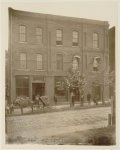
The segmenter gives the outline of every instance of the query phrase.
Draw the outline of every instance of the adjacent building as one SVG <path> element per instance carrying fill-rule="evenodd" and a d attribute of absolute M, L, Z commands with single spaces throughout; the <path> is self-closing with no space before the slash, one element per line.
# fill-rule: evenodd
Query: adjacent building
<path fill-rule="evenodd" d="M 80 59 L 77 61 L 81 74 L 85 75 L 86 80 L 85 95 L 89 91 L 95 94 L 99 97 L 99 100 L 107 99 L 109 95 L 109 86 L 105 83 L 106 73 L 109 68 L 109 53 L 108 38 L 109 26 L 108 22 L 70 17 L 52 15 L 48 14 L 43 14 L 23 11 L 15 10 L 9 7 L 9 50 L 10 54 L 9 61 L 10 93 L 10 97 L 11 101 L 15 100 L 17 96 L 26 96 L 32 99 L 36 94 L 43 95 L 48 95 L 52 105 L 53 101 L 54 95 L 57 95 L 59 100 L 67 100 L 67 91 L 64 86 L 63 82 L 63 78 L 67 76 L 67 72 L 71 67 L 74 56 Z"/>
<path fill-rule="evenodd" d="M 115 27 L 113 27 L 109 29 L 109 61 L 110 59 L 109 63 L 110 67 L 110 71 L 116 70 L 115 69 Z"/>

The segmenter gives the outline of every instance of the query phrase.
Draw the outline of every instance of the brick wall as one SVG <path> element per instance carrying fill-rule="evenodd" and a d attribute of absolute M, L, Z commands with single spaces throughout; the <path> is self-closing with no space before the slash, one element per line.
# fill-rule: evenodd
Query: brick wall
<path fill-rule="evenodd" d="M 51 83 L 53 81 L 52 77 L 50 83 L 49 82 L 50 77 L 47 77 L 48 76 L 65 76 L 67 71 L 71 67 L 71 63 L 74 55 L 78 55 L 81 57 L 80 62 L 80 70 L 86 75 L 86 79 L 88 82 L 86 89 L 90 87 L 95 75 L 92 71 L 92 61 L 93 57 L 99 56 L 101 59 L 99 68 L 99 72 L 98 76 L 102 76 L 104 74 L 103 70 L 103 66 L 107 66 L 105 67 L 108 68 L 109 62 L 108 49 L 107 45 L 106 40 L 108 32 L 108 23 L 106 22 L 75 18 L 58 16 L 49 15 L 33 13 L 26 12 L 13 10 L 9 9 L 12 14 L 10 17 L 10 42 L 9 49 L 11 52 L 12 57 L 12 61 L 11 92 L 15 87 L 15 79 L 13 79 L 17 75 L 28 75 L 30 76 L 35 75 L 39 75 L 46 76 L 47 78 L 47 85 L 52 85 L 54 90 L 54 83 Z M 20 43 L 19 38 L 19 25 L 25 25 L 27 30 L 27 35 L 26 33 L 27 41 L 24 43 Z M 39 27 L 43 29 L 43 44 L 37 44 L 35 40 L 35 27 Z M 20 57 L 20 53 L 27 53 L 27 70 L 20 70 L 20 63 L 19 59 Z M 36 71 L 36 54 L 43 54 L 43 71 Z M 56 46 L 56 30 L 60 28 L 63 32 L 63 46 Z M 56 54 L 63 54 L 63 70 L 59 71 L 56 68 Z M 79 35 L 79 39 L 78 46 L 74 47 L 72 45 L 72 31 L 78 31 Z M 93 46 L 93 33 L 95 32 L 99 34 L 99 48 L 94 50 Z M 84 33 L 86 33 L 86 47 L 85 42 Z M 48 95 L 50 94 L 48 89 L 46 87 Z M 54 91 L 51 93 L 54 94 Z M 102 80 L 104 79 L 99 79 Z"/>

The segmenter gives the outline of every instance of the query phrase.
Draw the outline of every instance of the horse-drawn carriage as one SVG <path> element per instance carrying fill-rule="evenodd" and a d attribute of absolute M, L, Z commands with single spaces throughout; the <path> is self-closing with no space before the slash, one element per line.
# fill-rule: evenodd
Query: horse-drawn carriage
<path fill-rule="evenodd" d="M 15 101 L 11 104 L 6 106 L 6 113 L 9 114 L 7 113 L 11 114 L 15 111 L 13 110 L 18 108 L 21 109 L 21 114 L 23 114 L 23 108 L 29 107 L 29 109 L 30 107 L 33 113 L 35 107 L 39 109 L 43 108 L 44 110 L 44 107 L 48 107 L 50 106 L 49 104 L 49 100 L 48 96 L 40 96 L 38 94 L 34 100 L 32 100 L 28 97 L 23 96 L 17 97 Z"/>

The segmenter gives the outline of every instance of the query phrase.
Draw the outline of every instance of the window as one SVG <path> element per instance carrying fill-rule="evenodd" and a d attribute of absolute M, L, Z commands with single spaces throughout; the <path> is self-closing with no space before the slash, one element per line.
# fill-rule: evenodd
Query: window
<path fill-rule="evenodd" d="M 72 63 L 73 67 L 73 71 L 74 70 L 78 69 L 78 64 L 79 66 L 78 59 L 76 58 L 73 59 L 73 65 Z"/>
<path fill-rule="evenodd" d="M 59 76 L 55 76 L 55 95 L 58 96 L 65 96 L 66 94 L 66 88 L 64 84 L 64 80 L 63 77 Z"/>
<path fill-rule="evenodd" d="M 29 77 L 27 76 L 17 76 L 16 79 L 16 96 L 29 96 Z"/>
<path fill-rule="evenodd" d="M 72 66 L 73 70 L 77 70 L 79 67 L 80 60 L 80 56 L 77 55 L 73 57 Z"/>
<path fill-rule="evenodd" d="M 62 54 L 57 54 L 57 70 L 62 70 L 63 68 L 63 58 Z"/>
<path fill-rule="evenodd" d="M 37 70 L 41 70 L 42 68 L 42 55 L 41 54 L 37 54 Z"/>
<path fill-rule="evenodd" d="M 98 69 L 100 61 L 100 57 L 94 57 L 93 60 L 93 71 L 98 71 Z"/>
<path fill-rule="evenodd" d="M 21 24 L 19 28 L 20 32 L 20 42 L 25 42 L 26 40 L 26 27 L 22 25 Z"/>
<path fill-rule="evenodd" d="M 63 44 L 62 41 L 62 30 L 56 30 L 56 45 L 62 45 Z"/>
<path fill-rule="evenodd" d="M 21 53 L 20 56 L 20 68 L 22 69 L 26 69 L 26 54 L 25 53 Z"/>
<path fill-rule="evenodd" d="M 99 48 L 99 37 L 97 33 L 93 33 L 93 48 Z"/>
<path fill-rule="evenodd" d="M 38 43 L 42 43 L 42 39 L 43 33 L 42 32 L 42 28 L 36 28 L 36 42 Z"/>
<path fill-rule="evenodd" d="M 72 37 L 73 35 L 72 40 L 72 45 L 74 46 L 78 46 L 78 32 L 77 31 L 73 31 L 73 33 Z"/>

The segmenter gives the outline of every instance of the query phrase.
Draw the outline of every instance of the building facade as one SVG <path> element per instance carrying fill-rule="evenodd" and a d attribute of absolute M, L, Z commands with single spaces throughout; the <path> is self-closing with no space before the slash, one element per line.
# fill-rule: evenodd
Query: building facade
<path fill-rule="evenodd" d="M 114 77 L 115 75 L 115 27 L 113 27 L 109 29 L 109 60 L 110 72 L 114 71 Z M 110 96 L 110 97 L 114 95 L 115 88 L 114 90 L 115 87 L 111 86 L 110 86 L 110 94 L 109 92 Z"/>
<path fill-rule="evenodd" d="M 105 83 L 105 73 L 109 68 L 109 55 L 108 36 L 109 26 L 108 22 L 85 19 L 52 15 L 36 13 L 22 11 L 16 10 L 9 8 L 9 50 L 10 54 L 9 58 L 10 62 L 9 72 L 10 80 L 10 97 L 11 101 L 15 100 L 17 96 L 21 96 L 22 95 L 30 97 L 32 99 L 36 94 L 43 95 L 48 95 L 52 105 L 54 96 L 55 95 L 59 96 L 59 100 L 67 99 L 67 92 L 64 86 L 63 82 L 63 78 L 67 76 L 67 73 L 72 64 L 73 58 L 76 56 L 80 58 L 78 63 L 81 74 L 84 74 L 86 79 L 85 94 L 89 91 L 98 95 L 100 100 L 108 98 L 109 92 L 109 87 Z"/>
<path fill-rule="evenodd" d="M 110 67 L 110 71 L 116 70 L 115 69 L 115 27 L 113 27 L 109 29 L 109 61 L 110 59 L 109 63 Z"/>

